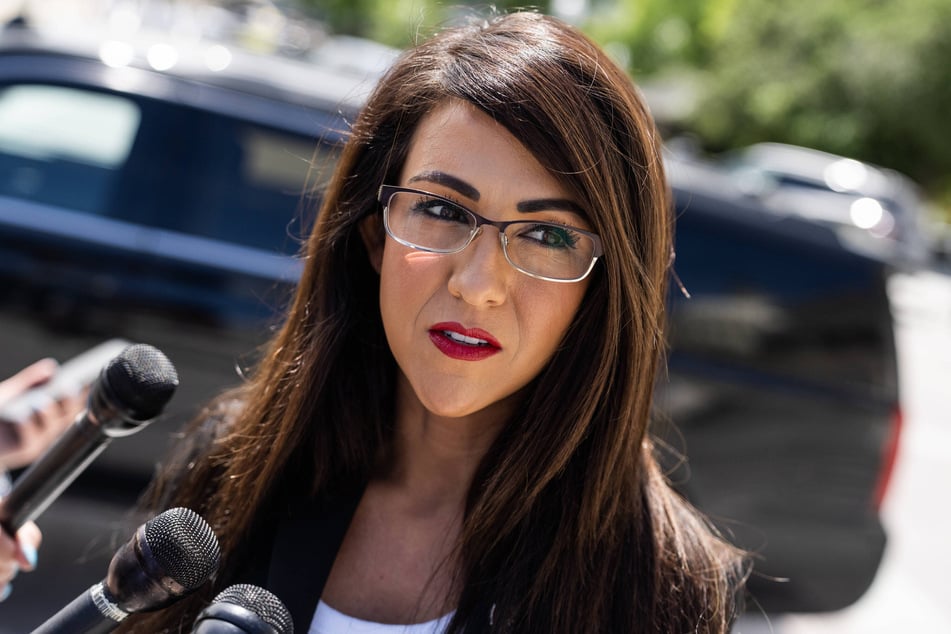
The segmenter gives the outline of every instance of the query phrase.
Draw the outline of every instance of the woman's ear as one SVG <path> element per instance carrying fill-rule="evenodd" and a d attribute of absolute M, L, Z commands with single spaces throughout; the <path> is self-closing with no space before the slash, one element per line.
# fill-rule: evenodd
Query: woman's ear
<path fill-rule="evenodd" d="M 383 252 L 385 241 L 385 231 L 379 214 L 373 214 L 362 221 L 359 228 L 360 235 L 369 256 L 370 263 L 373 268 L 378 274 L 381 272 Z"/>

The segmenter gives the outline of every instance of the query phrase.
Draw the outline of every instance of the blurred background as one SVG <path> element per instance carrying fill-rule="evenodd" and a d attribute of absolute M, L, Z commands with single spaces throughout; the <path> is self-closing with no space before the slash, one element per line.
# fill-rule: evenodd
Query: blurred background
<path fill-rule="evenodd" d="M 532 5 L 574 23 L 603 45 L 637 82 L 662 130 L 679 217 L 676 272 L 689 293 L 672 292 L 670 376 L 659 386 L 657 435 L 670 446 L 669 469 L 675 483 L 737 541 L 760 555 L 748 609 L 736 632 L 839 632 L 951 631 L 951 589 L 942 572 L 951 562 L 951 514 L 942 502 L 951 488 L 949 412 L 951 393 L 951 1 L 947 0 L 556 0 Z M 17 580 L 13 597 L 0 606 L 0 633 L 27 631 L 102 576 L 116 540 L 125 541 L 123 517 L 176 428 L 216 391 L 239 380 L 300 271 L 294 255 L 346 126 L 375 80 L 401 48 L 446 24 L 486 12 L 485 4 L 428 0 L 167 1 L 127 0 L 0 0 L 0 206 L 0 379 L 42 355 L 65 359 L 105 339 L 119 336 L 156 345 L 179 367 L 183 385 L 164 422 L 111 448 L 39 521 L 46 537 L 38 571 Z M 501 11 L 525 4 L 494 2 Z"/>

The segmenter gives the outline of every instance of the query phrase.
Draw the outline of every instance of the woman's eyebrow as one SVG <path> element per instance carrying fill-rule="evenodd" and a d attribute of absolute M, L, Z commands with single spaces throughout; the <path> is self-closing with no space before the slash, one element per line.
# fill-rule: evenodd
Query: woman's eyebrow
<path fill-rule="evenodd" d="M 415 175 L 408 180 L 408 184 L 423 181 L 441 185 L 451 188 L 461 195 L 474 201 L 479 201 L 481 194 L 475 187 L 456 177 L 441 171 L 429 171 Z"/>
<path fill-rule="evenodd" d="M 472 185 L 457 177 L 437 170 L 421 172 L 408 179 L 408 184 L 420 182 L 428 182 L 448 187 L 463 196 L 477 202 L 481 196 L 480 192 Z M 549 199 L 534 199 L 519 202 L 516 207 L 517 211 L 524 213 L 555 210 L 566 211 L 578 214 L 583 218 L 587 218 L 587 215 L 582 207 L 570 199 L 551 198 Z"/>
<path fill-rule="evenodd" d="M 533 199 L 519 202 L 516 207 L 519 212 L 525 213 L 529 213 L 541 211 L 557 210 L 573 212 L 586 219 L 587 215 L 582 207 L 573 201 L 568 199 Z"/>

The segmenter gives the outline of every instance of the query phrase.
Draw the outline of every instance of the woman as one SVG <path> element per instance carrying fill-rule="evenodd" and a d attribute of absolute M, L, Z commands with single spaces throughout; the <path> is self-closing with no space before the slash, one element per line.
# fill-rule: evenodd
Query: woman
<path fill-rule="evenodd" d="M 240 580 L 266 585 L 291 608 L 298 631 L 333 632 L 336 623 L 421 624 L 419 632 L 727 632 L 745 571 L 741 554 L 712 533 L 703 519 L 672 491 L 658 469 L 647 433 L 655 375 L 664 350 L 664 305 L 672 242 L 672 216 L 656 132 L 646 108 L 626 75 L 578 31 L 542 14 L 517 13 L 446 31 L 404 54 L 379 84 L 353 128 L 305 251 L 306 267 L 286 320 L 247 385 L 221 399 L 186 435 L 190 442 L 151 488 L 151 513 L 176 504 L 191 507 L 212 523 L 223 549 L 223 564 L 213 586 L 159 613 L 129 617 L 126 631 L 188 631 L 200 607 L 219 590 Z"/>

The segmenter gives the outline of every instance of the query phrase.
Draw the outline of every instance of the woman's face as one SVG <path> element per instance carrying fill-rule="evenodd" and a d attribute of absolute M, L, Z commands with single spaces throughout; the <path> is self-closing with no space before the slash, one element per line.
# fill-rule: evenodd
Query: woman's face
<path fill-rule="evenodd" d="M 408 248 L 387 236 L 381 252 L 373 255 L 381 276 L 380 301 L 384 330 L 398 365 L 422 405 L 434 415 L 460 418 L 496 406 L 501 416 L 510 411 L 512 396 L 536 377 L 555 352 L 576 313 L 589 282 L 560 283 L 536 279 L 514 269 L 504 257 L 497 229 L 488 225 L 463 251 L 451 254 L 434 254 Z M 583 214 L 565 209 L 577 203 L 559 180 L 545 169 L 504 127 L 466 102 L 450 100 L 424 117 L 415 131 L 399 182 L 387 184 L 409 187 L 446 197 L 490 220 L 541 220 L 591 229 Z"/>

